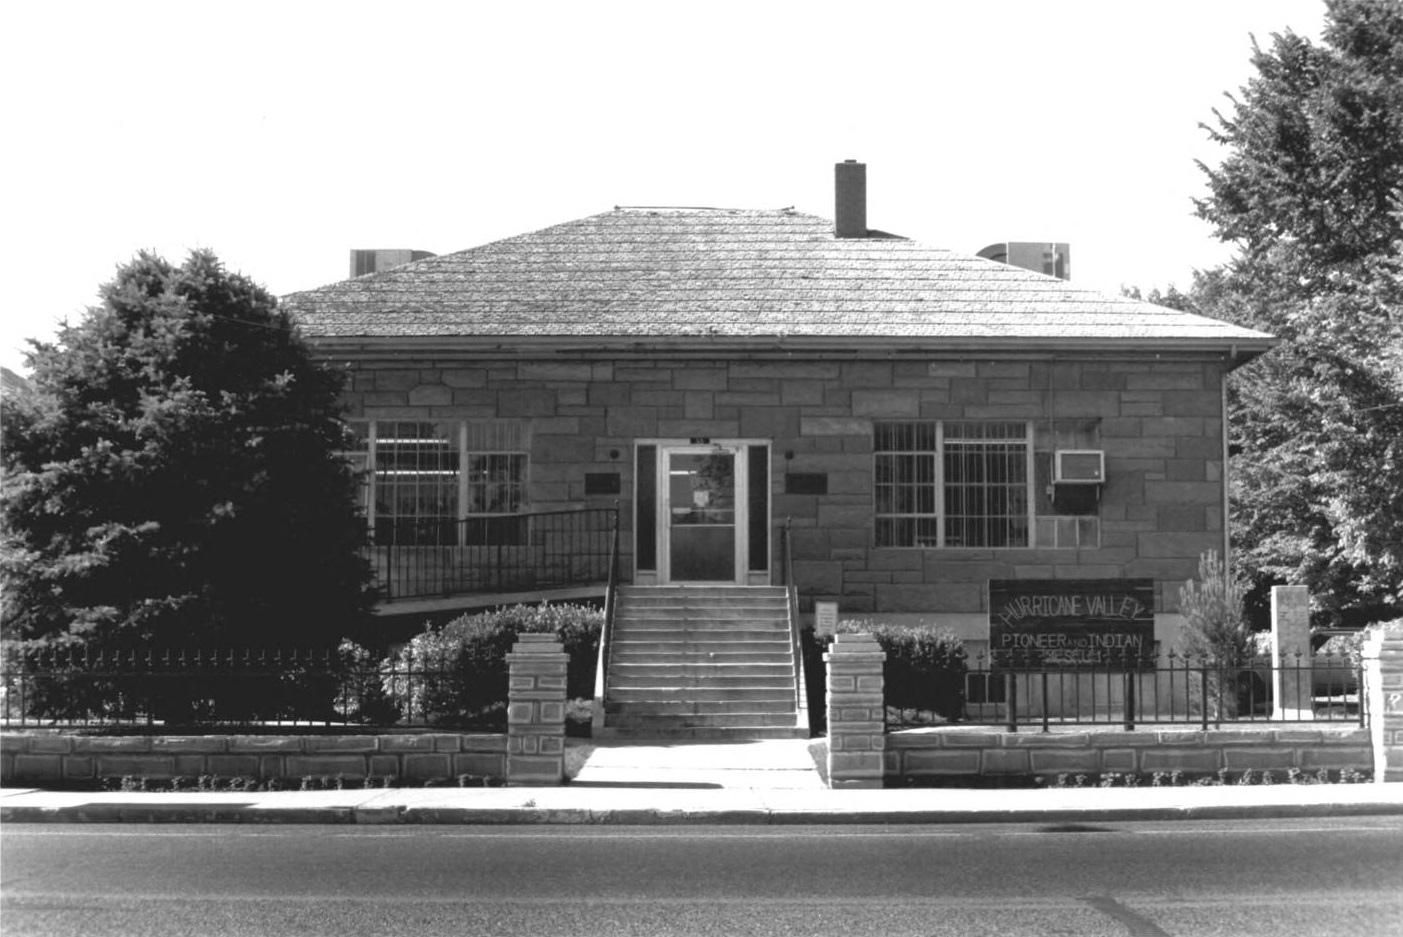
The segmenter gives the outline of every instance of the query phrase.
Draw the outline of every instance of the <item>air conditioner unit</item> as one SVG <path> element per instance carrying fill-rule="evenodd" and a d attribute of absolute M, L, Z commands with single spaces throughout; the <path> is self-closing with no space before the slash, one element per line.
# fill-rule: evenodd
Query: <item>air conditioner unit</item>
<path fill-rule="evenodd" d="M 1101 484 L 1105 483 L 1104 454 L 1103 450 L 1059 450 L 1055 452 L 1054 482 L 1058 484 Z"/>

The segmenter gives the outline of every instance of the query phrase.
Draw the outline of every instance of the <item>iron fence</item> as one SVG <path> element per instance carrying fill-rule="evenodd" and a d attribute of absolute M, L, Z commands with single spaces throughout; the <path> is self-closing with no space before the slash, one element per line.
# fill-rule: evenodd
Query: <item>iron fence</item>
<path fill-rule="evenodd" d="M 970 659 L 962 678 L 964 690 L 964 724 L 999 726 L 1012 733 L 1028 727 L 1050 732 L 1056 726 L 1099 725 L 1133 729 L 1138 725 L 1196 725 L 1205 730 L 1229 724 L 1320 722 L 1367 724 L 1362 663 L 1339 654 L 1297 655 L 1276 664 L 1263 658 L 1231 666 L 1202 658 L 1169 653 L 1159 658 L 1129 657 L 1091 662 L 1058 664 L 1032 656 L 980 655 Z M 889 728 L 902 728 L 946 722 L 926 710 L 887 708 Z"/>
<path fill-rule="evenodd" d="M 457 521 L 439 543 L 388 543 L 368 547 L 368 556 L 385 599 L 391 600 L 477 593 L 523 591 L 606 583 L 609 577 L 613 533 L 618 517 L 618 507 L 524 513 Z"/>
<path fill-rule="evenodd" d="M 460 699 L 483 699 L 483 687 L 468 692 L 460 685 L 465 678 L 454 657 L 391 658 L 364 650 L 182 650 L 94 651 L 83 649 L 34 651 L 7 647 L 0 657 L 0 726 L 11 728 L 163 728 L 314 730 L 319 727 L 384 727 L 499 728 L 505 725 L 506 677 L 504 663 L 499 693 L 488 691 L 486 698 L 494 701 L 469 712 L 454 704 Z"/>

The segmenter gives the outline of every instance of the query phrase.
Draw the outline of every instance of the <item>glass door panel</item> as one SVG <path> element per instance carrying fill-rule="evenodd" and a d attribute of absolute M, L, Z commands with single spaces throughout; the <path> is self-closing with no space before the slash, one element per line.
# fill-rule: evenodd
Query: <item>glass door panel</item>
<path fill-rule="evenodd" d="M 737 577 L 736 456 L 735 451 L 680 452 L 668 452 L 668 510 L 670 581 L 735 582 Z"/>

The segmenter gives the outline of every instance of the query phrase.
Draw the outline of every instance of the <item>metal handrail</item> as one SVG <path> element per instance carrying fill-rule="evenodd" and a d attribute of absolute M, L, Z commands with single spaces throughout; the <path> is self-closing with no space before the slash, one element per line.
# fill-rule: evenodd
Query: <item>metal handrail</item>
<path fill-rule="evenodd" d="M 794 668 L 797 720 L 800 727 L 807 727 L 809 723 L 807 689 L 805 677 L 797 587 L 794 581 L 791 528 L 791 519 L 787 517 L 781 529 L 781 545 L 782 575 L 787 595 L 788 617 Z"/>
<path fill-rule="evenodd" d="M 601 628 L 596 668 L 591 724 L 593 731 L 603 730 L 605 715 L 605 696 L 607 689 L 607 676 L 621 574 L 620 561 L 620 531 L 618 506 L 615 502 L 608 584 L 606 588 L 604 618 Z"/>
<path fill-rule="evenodd" d="M 366 549 L 385 599 L 392 600 L 561 588 L 602 583 L 608 578 L 610 526 L 617 526 L 618 506 L 611 508 L 583 508 L 466 518 L 455 522 L 451 531 L 430 531 L 434 538 L 423 542 L 400 542 L 371 545 Z"/>

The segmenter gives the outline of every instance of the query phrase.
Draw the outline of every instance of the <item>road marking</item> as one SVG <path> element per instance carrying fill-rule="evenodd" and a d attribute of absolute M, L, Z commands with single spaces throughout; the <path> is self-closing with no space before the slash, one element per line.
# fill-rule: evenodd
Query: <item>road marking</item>
<path fill-rule="evenodd" d="M 1170 937 L 1170 935 L 1151 920 L 1131 910 L 1109 896 L 1088 896 L 1084 900 L 1090 906 L 1126 926 L 1131 937 Z"/>

